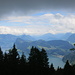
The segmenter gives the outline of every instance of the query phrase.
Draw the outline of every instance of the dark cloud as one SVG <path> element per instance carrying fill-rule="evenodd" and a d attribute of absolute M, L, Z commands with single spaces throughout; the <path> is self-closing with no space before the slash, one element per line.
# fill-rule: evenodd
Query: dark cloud
<path fill-rule="evenodd" d="M 75 8 L 75 0 L 0 0 L 0 18 L 2 16 L 14 14 L 12 15 L 27 15 L 28 14 L 37 12 L 42 11 L 50 11 L 48 12 L 53 11 L 61 11 L 74 12 Z"/>

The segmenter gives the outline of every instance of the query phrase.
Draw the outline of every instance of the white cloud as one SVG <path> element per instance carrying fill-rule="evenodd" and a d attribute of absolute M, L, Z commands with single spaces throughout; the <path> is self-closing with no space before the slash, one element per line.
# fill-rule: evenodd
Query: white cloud
<path fill-rule="evenodd" d="M 22 33 L 27 34 L 32 34 L 30 35 L 35 34 L 36 36 L 36 34 L 40 35 L 39 34 L 51 33 L 56 34 L 54 33 L 59 33 L 74 32 L 75 34 L 75 15 L 70 15 L 72 14 L 68 15 L 65 15 L 65 16 L 59 13 L 55 14 L 53 14 L 49 13 L 51 14 L 47 14 L 36 16 L 24 16 L 15 17 L 13 16 L 5 18 L 7 19 L 2 19 L 4 20 L 11 23 L 16 22 L 14 23 L 18 22 L 19 23 L 20 22 L 26 25 L 21 25 L 23 26 L 19 27 L 18 24 L 14 27 L 14 25 L 10 27 L 9 25 L 9 27 L 1 26 L 0 27 L 0 34 L 5 33 L 6 35 L 6 33 L 10 34 L 8 33 L 15 34 L 24 34 Z"/>
<path fill-rule="evenodd" d="M 0 34 L 15 34 L 16 35 L 26 33 L 28 32 L 27 29 L 22 30 L 21 28 L 13 27 L 1 26 L 0 27 Z"/>

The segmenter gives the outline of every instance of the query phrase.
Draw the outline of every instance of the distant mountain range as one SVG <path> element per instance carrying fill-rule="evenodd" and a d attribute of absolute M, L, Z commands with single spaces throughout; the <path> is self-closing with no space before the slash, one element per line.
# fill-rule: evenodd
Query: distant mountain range
<path fill-rule="evenodd" d="M 54 40 L 63 40 L 70 41 L 71 42 L 75 40 L 75 34 L 71 33 L 64 33 L 54 34 L 49 33 L 39 36 L 34 36 L 36 37 L 32 36 L 37 40 L 41 40 L 39 39 L 47 41 Z"/>
<path fill-rule="evenodd" d="M 43 40 L 47 41 L 52 40 L 57 40 L 58 39 L 54 34 L 49 33 L 42 35 L 34 38 L 37 40 Z"/>
<path fill-rule="evenodd" d="M 31 41 L 32 40 L 33 42 L 34 38 L 28 35 L 22 35 L 18 36 L 9 34 L 0 34 L 0 46 L 1 46 L 3 50 L 8 50 L 6 49 L 12 48 L 12 47 L 15 42 L 17 38 L 20 38 L 26 41 Z"/>
<path fill-rule="evenodd" d="M 70 49 L 73 48 L 74 48 L 73 43 L 75 43 L 75 34 L 71 33 L 67 33 L 63 34 L 65 33 L 55 34 L 48 33 L 43 35 L 37 36 L 23 35 L 17 35 L 19 36 L 8 34 L 0 34 L 0 46 L 5 53 L 5 50 L 7 50 L 11 49 L 14 43 L 15 43 L 17 48 L 19 52 L 23 52 L 21 51 L 25 52 L 25 55 L 29 55 L 29 52 L 31 51 L 29 51 L 32 46 L 34 46 L 38 48 L 39 50 L 43 48 L 47 51 L 48 56 L 52 55 L 57 56 L 64 56 L 63 59 L 64 63 L 67 59 L 72 63 L 75 63 L 75 52 L 71 52 Z"/>
<path fill-rule="evenodd" d="M 64 51 L 65 54 L 65 51 L 62 50 L 65 49 L 60 47 L 64 47 L 65 46 L 60 46 L 61 43 L 59 42 L 63 42 L 63 45 L 65 45 L 67 49 L 67 46 L 69 50 L 70 47 L 68 46 L 69 45 L 64 43 L 68 42 L 66 41 L 71 42 L 69 44 L 72 45 L 71 43 L 74 43 L 75 41 L 75 34 L 71 33 L 62 34 L 64 33 L 57 34 L 54 34 L 48 33 L 40 36 L 36 36 L 24 35 L 15 36 L 17 35 L 5 34 L 0 34 L 0 46 L 1 46 L 3 50 L 7 50 L 11 48 L 12 48 L 13 44 L 16 43 L 18 44 L 16 44 L 18 48 L 21 47 L 20 49 L 24 49 L 22 50 L 26 49 L 30 49 L 30 48 L 32 45 L 37 47 L 40 48 L 44 47 L 46 50 L 49 50 L 54 53 L 55 50 L 56 52 L 58 48 L 59 51 L 60 53 L 60 49 L 63 51 L 62 53 L 61 51 L 62 55 Z M 58 52 L 57 54 L 59 54 Z M 59 46 L 56 46 L 57 45 Z M 23 47 L 24 46 L 26 47 Z"/>

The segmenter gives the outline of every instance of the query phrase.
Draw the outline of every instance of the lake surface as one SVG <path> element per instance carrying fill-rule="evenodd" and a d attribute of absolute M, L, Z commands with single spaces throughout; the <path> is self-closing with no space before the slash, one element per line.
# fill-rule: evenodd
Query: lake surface
<path fill-rule="evenodd" d="M 63 68 L 65 64 L 62 60 L 62 58 L 51 56 L 49 56 L 49 64 L 50 66 L 52 62 L 54 67 L 54 68 L 58 68 L 58 66 L 62 68 Z"/>

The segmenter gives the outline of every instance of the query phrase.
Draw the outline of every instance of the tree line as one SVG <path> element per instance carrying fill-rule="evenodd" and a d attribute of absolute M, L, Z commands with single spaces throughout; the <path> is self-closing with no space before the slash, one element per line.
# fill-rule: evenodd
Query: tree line
<path fill-rule="evenodd" d="M 5 74 L 8 75 L 75 75 L 75 65 L 70 65 L 68 59 L 64 66 L 64 68 L 58 67 L 56 70 L 53 65 L 54 64 L 49 65 L 47 53 L 46 53 L 45 49 L 42 48 L 40 51 L 38 48 L 32 46 L 32 48 L 30 50 L 29 56 L 27 59 L 24 53 L 23 51 L 21 55 L 18 53 L 16 46 L 15 48 L 15 44 L 14 44 L 12 49 L 8 50 L 8 52 L 3 53 L 2 49 L 0 47 L 0 74 L 5 75 Z"/>

